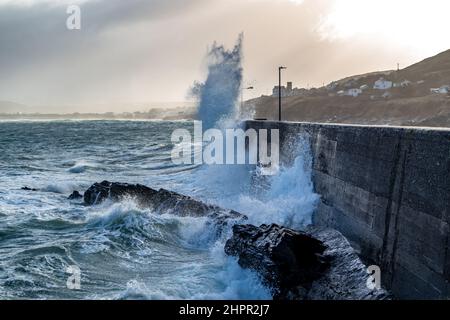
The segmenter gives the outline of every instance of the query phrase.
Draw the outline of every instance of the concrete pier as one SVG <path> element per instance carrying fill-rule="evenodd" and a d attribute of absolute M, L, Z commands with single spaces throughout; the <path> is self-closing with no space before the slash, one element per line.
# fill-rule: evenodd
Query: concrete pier
<path fill-rule="evenodd" d="M 314 224 L 335 228 L 344 234 L 367 263 L 381 267 L 383 284 L 399 299 L 450 299 L 450 254 L 449 250 L 450 196 L 450 129 L 389 127 L 260 121 L 246 121 L 246 127 L 257 129 L 280 129 L 281 161 L 289 164 L 291 157 L 283 148 L 285 142 L 299 134 L 306 134 L 310 137 L 313 160 L 313 173 L 312 177 L 316 192 L 321 195 L 321 200 L 314 214 Z"/>

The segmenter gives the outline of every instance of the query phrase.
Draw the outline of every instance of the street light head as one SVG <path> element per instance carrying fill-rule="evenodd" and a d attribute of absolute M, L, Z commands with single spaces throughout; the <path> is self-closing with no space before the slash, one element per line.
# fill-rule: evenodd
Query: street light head
<path fill-rule="evenodd" d="M 247 90 L 251 90 L 255 88 L 252 86 L 246 88 Z"/>
<path fill-rule="evenodd" d="M 280 66 L 279 68 L 280 70 L 285 69 L 286 69 L 288 68 L 284 66 Z"/>

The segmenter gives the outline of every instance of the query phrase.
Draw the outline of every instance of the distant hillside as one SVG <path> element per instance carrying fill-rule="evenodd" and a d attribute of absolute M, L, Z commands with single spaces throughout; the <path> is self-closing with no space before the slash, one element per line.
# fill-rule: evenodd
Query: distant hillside
<path fill-rule="evenodd" d="M 387 71 L 375 72 L 348 77 L 331 83 L 325 87 L 304 91 L 303 95 L 283 97 L 283 119 L 291 121 L 306 121 L 352 123 L 391 125 L 440 126 L 450 127 L 450 95 L 446 91 L 445 86 L 450 86 L 450 49 L 437 55 L 398 71 Z M 263 96 L 246 102 L 246 109 L 255 108 L 257 118 L 278 119 L 278 98 L 274 97 Z M 380 90 L 374 89 L 374 83 L 381 78 L 393 83 L 396 87 Z M 350 89 L 356 90 L 357 96 L 346 96 Z M 433 93 L 430 89 L 443 87 L 440 93 Z M 362 88 L 361 92 L 357 91 Z"/>
<path fill-rule="evenodd" d="M 409 67 L 399 71 L 399 77 L 404 79 L 408 79 L 412 81 L 416 81 L 423 80 L 431 86 L 435 86 L 436 87 L 442 84 L 450 84 L 450 49 L 433 57 L 424 60 Z"/>

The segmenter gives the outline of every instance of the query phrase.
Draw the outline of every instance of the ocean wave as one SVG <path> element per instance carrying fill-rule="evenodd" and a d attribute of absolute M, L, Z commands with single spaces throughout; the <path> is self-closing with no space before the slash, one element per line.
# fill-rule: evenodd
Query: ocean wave
<path fill-rule="evenodd" d="M 115 256 L 128 260 L 132 263 L 148 264 L 154 257 L 155 252 L 159 247 L 155 243 L 164 243 L 163 252 L 157 252 L 159 257 L 162 253 L 167 264 L 173 262 L 171 268 L 179 264 L 173 276 L 168 278 L 163 277 L 163 281 L 155 285 L 149 285 L 153 279 L 132 280 L 127 282 L 126 288 L 116 295 L 114 299 L 271 299 L 270 291 L 262 284 L 260 279 L 253 271 L 241 269 L 235 258 L 228 257 L 223 250 L 226 241 L 232 232 L 230 228 L 223 237 L 218 238 L 210 219 L 203 217 L 180 217 L 169 214 L 158 215 L 150 210 L 139 208 L 133 201 L 125 201 L 120 203 L 105 203 L 97 207 L 88 215 L 86 226 L 90 231 L 97 229 L 96 236 L 83 246 L 83 254 L 103 252 L 113 245 Z M 194 257 L 200 256 L 204 257 L 199 260 Z M 126 254 L 118 251 L 127 250 Z"/>
<path fill-rule="evenodd" d="M 96 166 L 93 164 L 87 162 L 81 161 L 76 163 L 73 166 L 67 170 L 68 172 L 73 173 L 82 173 L 91 168 L 95 168 Z"/>
<path fill-rule="evenodd" d="M 258 170 L 247 166 L 203 166 L 196 173 L 197 178 L 191 185 L 191 189 L 198 190 L 196 196 L 223 207 L 236 210 L 243 213 L 249 217 L 249 223 L 257 225 L 275 223 L 295 229 L 301 229 L 310 224 L 312 219 L 312 214 L 320 197 L 314 191 L 314 187 L 311 179 L 312 169 L 312 161 L 309 141 L 307 136 L 299 136 L 288 147 L 293 160 L 291 164 L 280 166 L 277 173 L 272 176 L 261 175 Z"/>
<path fill-rule="evenodd" d="M 42 188 L 42 191 L 46 192 L 62 194 L 69 194 L 73 192 L 73 190 L 77 190 L 77 186 L 76 184 L 72 182 L 63 181 L 61 182 L 55 183 L 51 183 Z"/>
<path fill-rule="evenodd" d="M 113 236 L 116 242 L 120 238 L 123 240 L 131 240 L 131 245 L 138 243 L 140 250 L 145 249 L 142 245 L 142 240 L 158 242 L 193 249 L 204 249 L 209 244 L 217 239 L 217 234 L 211 226 L 211 221 L 205 217 L 181 217 L 171 214 L 165 214 L 161 215 L 150 210 L 141 208 L 133 200 L 128 200 L 117 203 L 106 202 L 96 208 L 88 214 L 86 225 L 89 229 L 95 228 L 103 231 L 109 236 Z"/>
<path fill-rule="evenodd" d="M 197 261 L 188 262 L 184 267 L 178 268 L 176 274 L 155 286 L 150 279 L 134 279 L 128 282 L 125 287 L 120 293 L 116 295 L 115 299 L 132 300 L 144 300 L 148 299 L 169 300 L 223 300 L 227 299 L 232 300 L 237 300 L 241 299 L 250 300 L 256 300 L 261 299 L 268 300 L 272 299 L 270 290 L 263 285 L 259 276 L 254 272 L 250 270 L 241 268 L 236 259 L 228 256 L 223 251 L 223 242 L 217 242 L 215 246 L 211 247 L 201 262 Z"/>

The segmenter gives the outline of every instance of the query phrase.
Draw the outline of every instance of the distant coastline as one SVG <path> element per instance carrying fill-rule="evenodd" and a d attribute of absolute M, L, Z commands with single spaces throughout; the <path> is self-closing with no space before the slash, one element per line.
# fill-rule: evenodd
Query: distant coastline
<path fill-rule="evenodd" d="M 116 113 L 112 112 L 100 113 L 66 113 L 62 114 L 52 113 L 0 113 L 0 120 L 79 120 L 191 120 L 195 118 L 196 111 L 195 108 L 176 108 L 174 109 L 153 109 L 146 112 L 132 112 Z"/>

